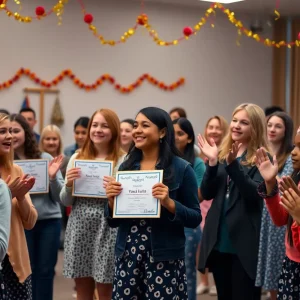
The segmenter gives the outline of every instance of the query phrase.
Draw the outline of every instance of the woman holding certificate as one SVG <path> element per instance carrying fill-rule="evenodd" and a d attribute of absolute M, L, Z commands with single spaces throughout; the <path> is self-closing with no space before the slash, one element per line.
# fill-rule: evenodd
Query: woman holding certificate
<path fill-rule="evenodd" d="M 205 170 L 205 165 L 202 159 L 196 156 L 195 151 L 194 145 L 195 141 L 195 136 L 194 131 L 192 125 L 188 119 L 184 118 L 174 119 L 173 123 L 175 134 L 175 141 L 177 149 L 182 153 L 184 159 L 189 162 L 192 166 L 194 170 L 196 175 L 198 188 L 200 187 L 203 177 Z M 200 225 L 194 229 L 190 228 L 185 228 L 186 243 L 185 246 L 185 257 L 186 269 L 188 288 L 188 300 L 196 300 L 197 272 L 196 263 L 196 259 L 197 251 L 200 241 L 201 233 Z"/>
<path fill-rule="evenodd" d="M 53 283 L 55 272 L 55 268 L 60 241 L 61 221 L 61 211 L 59 203 L 60 201 L 59 195 L 64 183 L 62 176 L 59 170 L 62 160 L 62 155 L 54 158 L 49 154 L 44 152 L 40 152 L 35 138 L 28 124 L 22 115 L 10 115 L 13 139 L 12 139 L 15 156 L 15 163 L 24 168 L 26 167 L 36 179 L 36 185 L 45 186 L 45 190 L 30 190 L 32 201 L 38 212 L 38 221 L 33 229 L 25 231 L 30 257 L 32 272 L 32 282 L 33 300 L 53 300 Z"/>
<path fill-rule="evenodd" d="M 235 109 L 232 115 L 229 133 L 224 139 L 219 149 L 212 138 L 209 143 L 205 138 L 199 135 L 198 139 L 200 148 L 204 155 L 208 158 L 208 162 L 201 186 L 201 193 L 204 199 L 213 199 L 211 207 L 207 215 L 201 243 L 199 270 L 204 273 L 207 267 L 212 271 L 215 281 L 219 300 L 257 300 L 261 298 L 260 288 L 255 287 L 261 217 L 263 205 L 263 198 L 257 193 L 257 188 L 262 179 L 258 169 L 255 165 L 256 150 L 260 147 L 267 147 L 265 116 L 263 110 L 255 104 L 242 104 Z"/>
<path fill-rule="evenodd" d="M 32 300 L 31 276 L 30 278 L 31 270 L 29 257 L 24 228 L 29 230 L 33 228 L 37 219 L 37 212 L 33 205 L 29 196 L 28 192 L 33 186 L 35 182 L 34 178 L 23 174 L 22 169 L 13 163 L 13 154 L 11 128 L 11 124 L 8 115 L 0 113 L 0 169 L 1 177 L 7 182 L 10 189 L 12 198 L 11 205 L 11 228 L 8 247 L 6 255 L 1 265 L 4 285 L 7 299 L 16 300 L 24 299 L 25 300 Z"/>
<path fill-rule="evenodd" d="M 104 215 L 104 209 L 107 202 L 106 192 L 104 186 L 106 182 L 113 179 L 112 177 L 125 157 L 120 146 L 120 123 L 116 114 L 112 111 L 108 109 L 100 109 L 94 113 L 88 127 L 88 136 L 81 150 L 73 155 L 70 160 L 67 168 L 65 185 L 60 194 L 61 200 L 64 205 L 68 206 L 72 205 L 72 211 L 67 226 L 65 238 L 64 276 L 68 278 L 74 278 L 76 284 L 77 300 L 92 300 L 95 286 L 96 286 L 100 300 L 111 300 L 114 265 L 114 249 L 117 233 L 116 229 L 110 228 Z M 108 172 L 110 176 L 103 178 L 104 172 Z M 116 167 L 111 168 L 112 165 Z"/>
<path fill-rule="evenodd" d="M 168 113 L 161 109 L 154 107 L 149 107 L 141 110 L 136 117 L 133 132 L 134 144 L 129 151 L 127 158 L 118 171 L 128 171 L 118 177 L 123 183 L 111 181 L 106 185 L 107 196 L 109 201 L 106 210 L 109 225 L 114 228 L 118 226 L 118 234 L 115 251 L 116 255 L 113 294 L 112 299 L 188 299 L 185 269 L 185 238 L 184 227 L 195 228 L 199 226 L 201 219 L 198 196 L 198 187 L 195 173 L 189 163 L 182 159 L 175 145 L 173 125 Z M 138 207 L 134 207 L 135 200 L 138 206 L 142 204 L 141 200 L 150 188 L 149 208 L 143 209 L 145 214 L 138 214 L 123 218 L 113 218 L 113 214 L 115 215 L 137 211 Z M 149 219 L 151 197 L 158 202 L 160 208 L 155 216 Z M 162 182 L 151 185 L 145 183 L 150 179 L 154 177 L 154 173 L 163 172 Z M 118 211 L 118 199 L 120 197 L 129 203 L 131 209 Z M 127 186 L 133 177 L 135 189 L 128 190 Z M 134 197 L 130 194 L 138 196 Z"/>

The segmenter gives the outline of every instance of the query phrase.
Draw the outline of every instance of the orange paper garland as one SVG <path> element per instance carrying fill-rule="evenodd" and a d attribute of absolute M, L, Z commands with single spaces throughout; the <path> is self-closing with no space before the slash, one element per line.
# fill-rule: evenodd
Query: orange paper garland
<path fill-rule="evenodd" d="M 153 85 L 165 91 L 173 91 L 181 86 L 185 83 L 185 79 L 182 77 L 172 84 L 168 85 L 152 76 L 146 73 L 140 76 L 136 81 L 132 83 L 127 86 L 121 85 L 120 83 L 116 82 L 115 78 L 108 74 L 101 75 L 93 84 L 85 84 L 69 69 L 61 71 L 60 74 L 50 81 L 47 81 L 40 78 L 33 72 L 29 69 L 20 68 L 12 78 L 0 84 L 0 91 L 6 89 L 10 87 L 19 80 L 22 76 L 26 76 L 39 85 L 46 88 L 50 88 L 59 84 L 64 78 L 69 77 L 77 87 L 86 91 L 96 90 L 98 88 L 106 81 L 114 86 L 115 89 L 122 93 L 129 93 L 133 91 L 144 83 L 144 81 L 147 81 Z"/>

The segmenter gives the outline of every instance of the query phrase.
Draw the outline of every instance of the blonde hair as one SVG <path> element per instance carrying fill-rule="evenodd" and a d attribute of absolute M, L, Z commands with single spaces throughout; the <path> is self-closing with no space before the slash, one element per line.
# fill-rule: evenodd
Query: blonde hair
<path fill-rule="evenodd" d="M 207 133 L 207 129 L 209 124 L 211 120 L 216 119 L 219 121 L 220 127 L 220 128 L 222 132 L 221 143 L 226 135 L 227 135 L 229 126 L 228 127 L 228 122 L 226 121 L 224 117 L 217 115 L 208 119 L 208 120 L 205 126 L 205 131 L 204 135 L 206 139 L 207 140 L 208 140 Z"/>
<path fill-rule="evenodd" d="M 47 125 L 42 131 L 40 138 L 39 147 L 42 152 L 46 152 L 44 148 L 43 141 L 48 133 L 52 133 L 53 132 L 58 136 L 59 142 L 59 146 L 57 154 L 57 156 L 61 154 L 62 154 L 63 150 L 63 146 L 61 132 L 59 128 L 55 125 L 50 124 L 52 125 Z"/>
<path fill-rule="evenodd" d="M 87 132 L 88 130 L 88 135 L 82 148 L 79 152 L 77 159 L 95 159 L 97 154 L 96 149 L 93 143 L 90 138 L 90 132 L 93 121 L 96 114 L 100 113 L 105 119 L 107 123 L 109 128 L 111 131 L 112 137 L 109 144 L 108 155 L 107 160 L 111 160 L 114 162 L 114 166 L 116 166 L 119 159 L 124 153 L 121 149 L 120 134 L 120 122 L 118 117 L 116 113 L 109 109 L 102 109 L 95 111 L 91 118 L 89 122 Z"/>
<path fill-rule="evenodd" d="M 10 150 L 11 151 L 7 154 L 0 156 L 0 166 L 4 168 L 3 169 L 4 173 L 10 172 L 13 166 L 13 156 L 14 154 L 13 147 L 11 144 Z M 4 113 L 0 113 L 0 127 L 2 123 L 7 120 L 10 121 L 10 116 Z"/>
<path fill-rule="evenodd" d="M 250 135 L 251 137 L 247 146 L 246 160 L 240 163 L 246 165 L 254 165 L 254 159 L 256 155 L 256 150 L 261 147 L 265 148 L 268 152 L 265 115 L 263 110 L 257 105 L 249 103 L 245 103 L 238 106 L 233 112 L 232 117 L 234 117 L 236 113 L 243 110 L 247 112 L 250 122 Z M 220 147 L 219 158 L 219 162 L 224 162 L 234 142 L 232 138 L 230 130 L 227 135 L 224 139 Z"/>

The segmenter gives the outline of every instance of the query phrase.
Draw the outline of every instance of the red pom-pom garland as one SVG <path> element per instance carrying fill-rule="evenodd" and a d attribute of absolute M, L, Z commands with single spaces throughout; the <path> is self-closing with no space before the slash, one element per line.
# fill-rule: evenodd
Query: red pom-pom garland
<path fill-rule="evenodd" d="M 39 6 L 37 7 L 36 8 L 36 15 L 39 16 L 43 16 L 45 14 L 45 10 L 44 7 L 40 6 Z"/>
<path fill-rule="evenodd" d="M 193 29 L 190 27 L 185 27 L 183 30 L 183 34 L 188 37 L 189 36 L 193 34 Z"/>
<path fill-rule="evenodd" d="M 84 22 L 88 24 L 91 24 L 93 22 L 93 18 L 92 14 L 85 14 L 84 18 Z"/>

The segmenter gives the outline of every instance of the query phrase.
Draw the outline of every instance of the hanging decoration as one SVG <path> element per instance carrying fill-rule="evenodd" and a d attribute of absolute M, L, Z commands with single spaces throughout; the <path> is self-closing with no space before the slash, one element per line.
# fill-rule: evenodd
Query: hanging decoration
<path fill-rule="evenodd" d="M 245 36 L 250 38 L 269 47 L 286 47 L 290 48 L 294 46 L 300 47 L 300 40 L 298 35 L 293 42 L 280 41 L 276 41 L 268 38 L 264 38 L 244 26 L 241 20 L 239 20 L 235 17 L 235 13 L 226 8 L 221 4 L 217 2 L 213 3 L 206 11 L 203 17 L 192 27 L 187 26 L 183 28 L 181 36 L 170 41 L 167 41 L 160 38 L 157 32 L 149 22 L 149 16 L 144 13 L 144 0 L 141 0 L 141 13 L 137 18 L 134 25 L 126 30 L 124 34 L 117 40 L 107 39 L 102 35 L 93 23 L 96 18 L 90 13 L 88 13 L 84 5 L 83 0 L 78 0 L 83 14 L 83 21 L 87 24 L 89 29 L 100 42 L 100 44 L 114 46 L 118 44 L 126 42 L 129 38 L 133 36 L 140 27 L 145 28 L 155 43 L 160 46 L 167 46 L 176 45 L 183 41 L 191 38 L 198 33 L 209 20 L 209 18 L 211 27 L 215 27 L 212 18 L 215 18 L 217 9 L 223 12 L 227 17 L 229 22 L 233 24 L 236 28 L 238 33 L 238 38 L 237 43 L 239 46 L 241 36 Z M 0 0 L 0 9 L 4 10 L 8 16 L 13 17 L 18 21 L 28 23 L 36 19 L 40 20 L 54 12 L 59 19 L 59 25 L 62 21 L 62 15 L 64 11 L 64 7 L 68 0 L 60 0 L 54 5 L 52 9 L 46 12 L 43 7 L 36 7 L 36 16 L 23 16 L 16 12 L 12 12 L 7 6 L 8 0 Z M 279 6 L 280 0 L 276 0 L 275 12 L 275 20 L 280 19 Z M 19 4 L 19 0 L 16 0 Z"/>
<path fill-rule="evenodd" d="M 98 88 L 105 82 L 107 82 L 114 86 L 115 89 L 120 92 L 125 94 L 133 91 L 144 83 L 144 81 L 147 81 L 160 89 L 167 91 L 172 91 L 178 88 L 184 84 L 185 80 L 183 77 L 178 79 L 177 81 L 170 84 L 169 85 L 165 83 L 146 73 L 142 75 L 134 82 L 126 86 L 121 85 L 120 83 L 116 82 L 115 78 L 108 74 L 101 75 L 93 84 L 88 84 L 84 83 L 74 74 L 72 70 L 64 70 L 57 76 L 51 81 L 47 81 L 40 78 L 33 72 L 29 69 L 20 68 L 12 78 L 0 84 L 0 91 L 6 89 L 10 87 L 19 80 L 22 76 L 26 76 L 37 84 L 46 88 L 50 88 L 59 84 L 65 77 L 69 77 L 77 87 L 86 91 L 96 90 Z"/>
<path fill-rule="evenodd" d="M 61 105 L 58 97 L 57 97 L 54 104 L 51 115 L 51 124 L 54 124 L 58 126 L 59 127 L 64 124 L 64 116 L 63 114 Z"/>
<path fill-rule="evenodd" d="M 55 13 L 58 18 L 58 25 L 61 25 L 62 21 L 62 15 L 64 11 L 64 5 L 67 4 L 68 0 L 58 0 L 58 1 L 50 10 L 46 12 L 44 7 L 42 6 L 37 6 L 35 10 L 35 15 L 33 16 L 24 16 L 20 14 L 17 12 L 13 12 L 8 8 L 6 4 L 7 4 L 8 0 L 0 0 L 0 10 L 4 10 L 6 12 L 7 16 L 12 17 L 16 20 L 20 22 L 29 23 L 36 19 L 40 20 L 44 17 L 51 15 L 53 13 Z"/>

